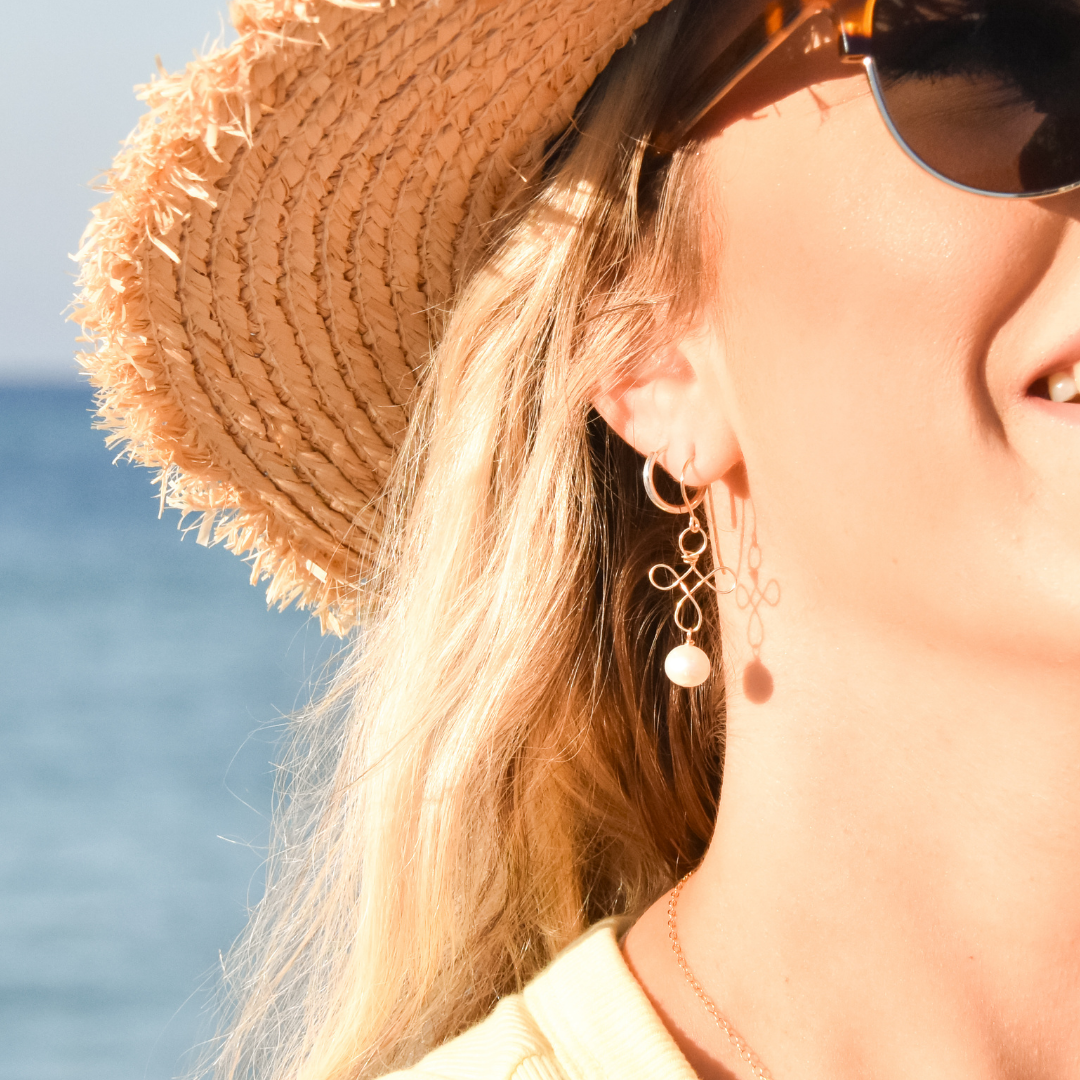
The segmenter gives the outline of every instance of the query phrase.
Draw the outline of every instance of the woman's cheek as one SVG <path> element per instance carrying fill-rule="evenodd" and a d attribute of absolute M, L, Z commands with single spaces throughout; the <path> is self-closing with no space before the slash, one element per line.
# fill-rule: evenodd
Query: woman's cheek
<path fill-rule="evenodd" d="M 1000 440 L 981 369 L 1004 317 L 1029 293 L 1045 268 L 1044 243 L 1031 232 L 1036 211 L 1029 205 L 976 198 L 945 185 L 914 165 L 893 142 L 869 99 L 855 98 L 825 117 L 806 109 L 799 124 L 781 112 L 731 128 L 714 144 L 716 188 L 724 223 L 720 278 L 730 376 L 741 411 L 741 440 L 761 527 L 776 536 L 777 556 L 811 561 L 807 577 L 864 605 L 870 593 L 890 618 L 917 594 L 927 603 L 950 594 L 958 579 L 1003 557 L 993 526 L 1015 501 L 1015 470 Z M 798 174 L 784 165 L 799 160 Z"/>

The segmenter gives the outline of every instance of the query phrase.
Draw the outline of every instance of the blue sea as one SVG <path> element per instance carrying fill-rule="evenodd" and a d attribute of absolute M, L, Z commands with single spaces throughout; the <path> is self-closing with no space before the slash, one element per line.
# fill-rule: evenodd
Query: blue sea
<path fill-rule="evenodd" d="M 247 564 L 221 548 L 206 549 L 178 533 L 176 511 L 159 520 L 150 472 L 113 459 L 91 422 L 86 389 L 0 387 L 0 1080 L 167 1080 L 192 1065 L 185 1052 L 208 1033 L 207 996 L 219 957 L 243 927 L 247 906 L 259 897 L 271 793 L 271 765 L 286 715 L 302 704 L 336 644 L 302 613 L 267 611 L 262 589 L 249 585 Z"/>

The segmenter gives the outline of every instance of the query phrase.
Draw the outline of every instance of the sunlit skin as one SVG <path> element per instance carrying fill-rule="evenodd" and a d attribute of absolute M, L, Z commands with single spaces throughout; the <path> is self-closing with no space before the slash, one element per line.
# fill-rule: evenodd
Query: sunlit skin
<path fill-rule="evenodd" d="M 723 794 L 714 842 L 679 904 L 679 932 L 688 960 L 707 991 L 778 1080 L 1060 1078 L 1080 1077 L 1080 404 L 1054 404 L 1029 392 L 1041 379 L 1080 360 L 1080 192 L 1034 201 L 996 200 L 950 188 L 915 165 L 888 135 L 859 69 L 841 65 L 829 47 L 761 73 L 753 113 L 734 118 L 705 144 L 708 197 L 719 221 L 719 290 L 696 332 L 596 399 L 608 422 L 643 453 L 666 447 L 662 462 L 676 477 L 692 456 L 691 480 L 711 484 L 714 538 L 743 587 L 719 601 L 727 695 L 727 751 Z M 633 926 L 624 943 L 629 964 L 693 1065 L 704 1078 L 751 1075 L 685 982 L 670 949 L 664 898 Z"/>

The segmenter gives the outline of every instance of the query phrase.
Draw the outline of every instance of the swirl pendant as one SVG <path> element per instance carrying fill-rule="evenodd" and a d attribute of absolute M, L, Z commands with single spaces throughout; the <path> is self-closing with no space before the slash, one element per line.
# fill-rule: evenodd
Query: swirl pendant
<path fill-rule="evenodd" d="M 694 641 L 704 622 L 704 613 L 696 593 L 704 586 L 724 596 L 736 588 L 735 573 L 721 562 L 711 571 L 703 574 L 697 564 L 709 549 L 709 537 L 695 512 L 704 499 L 708 488 L 702 487 L 690 499 L 685 482 L 685 476 L 692 463 L 692 457 L 685 465 L 679 480 L 683 504 L 677 507 L 663 499 L 655 489 L 654 472 L 659 453 L 652 453 L 646 461 L 643 476 L 647 495 L 654 504 L 667 513 L 688 515 L 690 520 L 679 536 L 678 544 L 683 572 L 666 563 L 658 563 L 651 568 L 648 575 L 651 585 L 662 591 L 677 591 L 681 594 L 675 606 L 674 616 L 676 624 L 686 639 L 667 654 L 664 664 L 666 676 L 675 684 L 689 689 L 702 685 L 711 675 L 711 662 L 708 656 Z M 724 585 L 720 585 L 720 577 L 725 578 Z"/>

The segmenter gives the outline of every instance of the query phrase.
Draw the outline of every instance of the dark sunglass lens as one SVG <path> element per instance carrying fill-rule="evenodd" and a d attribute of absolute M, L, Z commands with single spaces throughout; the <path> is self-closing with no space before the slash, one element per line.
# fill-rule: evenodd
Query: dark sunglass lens
<path fill-rule="evenodd" d="M 874 9 L 872 49 L 881 95 L 894 127 L 916 156 L 945 177 L 975 189 L 1003 194 L 1037 194 L 1080 183 L 1080 0 L 877 0 Z"/>

